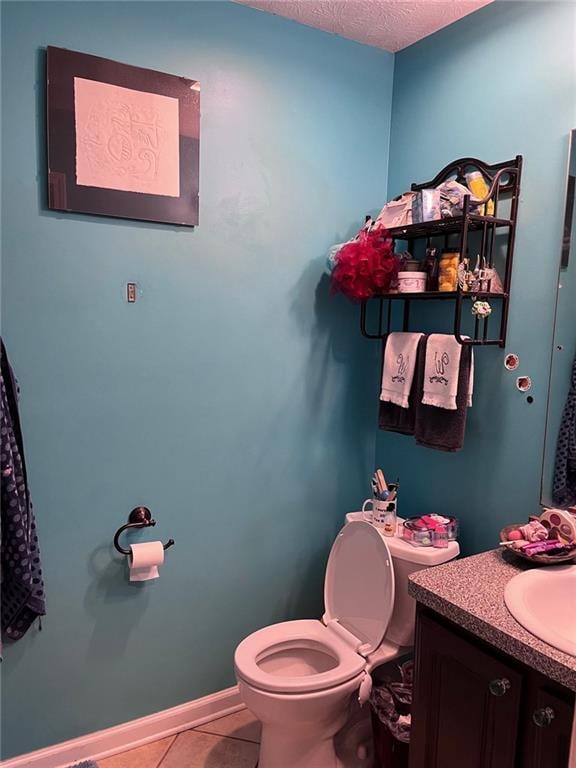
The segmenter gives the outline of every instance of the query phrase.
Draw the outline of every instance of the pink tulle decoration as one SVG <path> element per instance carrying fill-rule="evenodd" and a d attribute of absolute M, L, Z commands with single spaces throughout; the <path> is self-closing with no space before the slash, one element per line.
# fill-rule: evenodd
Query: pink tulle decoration
<path fill-rule="evenodd" d="M 332 293 L 340 292 L 354 301 L 363 301 L 373 296 L 387 291 L 393 278 L 397 275 L 398 267 L 393 251 L 392 241 L 388 238 L 386 229 L 369 232 L 362 230 L 355 241 L 346 244 L 339 250 L 336 256 L 336 264 L 332 273 L 331 286 Z"/>

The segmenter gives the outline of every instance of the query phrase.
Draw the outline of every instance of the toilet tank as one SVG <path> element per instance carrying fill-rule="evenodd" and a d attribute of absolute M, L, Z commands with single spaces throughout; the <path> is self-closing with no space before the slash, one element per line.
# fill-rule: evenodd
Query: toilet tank
<path fill-rule="evenodd" d="M 393 564 L 395 581 L 395 595 L 393 611 L 386 635 L 386 640 L 400 646 L 414 646 L 415 616 L 416 602 L 408 593 L 408 578 L 411 573 L 447 562 L 457 557 L 460 551 L 458 542 L 449 542 L 448 548 L 422 547 L 416 547 L 398 536 L 392 537 L 386 536 L 378 529 L 387 545 L 391 555 Z M 346 522 L 363 519 L 362 511 L 346 514 Z M 403 520 L 398 518 L 398 530 L 402 529 Z"/>

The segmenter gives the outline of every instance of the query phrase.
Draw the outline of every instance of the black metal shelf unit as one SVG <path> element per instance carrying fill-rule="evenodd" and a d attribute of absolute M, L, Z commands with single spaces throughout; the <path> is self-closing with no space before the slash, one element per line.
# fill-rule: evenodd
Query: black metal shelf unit
<path fill-rule="evenodd" d="M 486 204 L 490 200 L 494 202 L 494 216 L 482 215 L 471 212 L 470 196 L 464 196 L 462 216 L 396 227 L 389 230 L 390 237 L 394 240 L 407 241 L 409 251 L 414 253 L 416 240 L 426 240 L 427 247 L 436 238 L 443 238 L 446 246 L 450 235 L 458 235 L 458 249 L 461 260 L 468 250 L 470 232 L 480 232 L 479 254 L 489 267 L 494 266 L 496 232 L 502 229 L 507 236 L 502 280 L 503 292 L 468 292 L 460 288 L 453 292 L 393 293 L 382 294 L 362 303 L 360 321 L 361 331 L 364 336 L 371 339 L 385 339 L 392 329 L 392 301 L 404 301 L 402 330 L 410 330 L 410 309 L 412 301 L 428 301 L 433 300 L 452 301 L 454 305 L 454 336 L 461 345 L 505 347 L 510 295 L 510 291 L 522 165 L 522 156 L 518 155 L 514 160 L 491 165 L 474 158 L 461 158 L 449 164 L 431 181 L 411 185 L 412 192 L 435 187 L 452 177 L 465 184 L 465 173 L 470 170 L 480 171 L 490 187 L 487 196 L 474 205 Z M 488 337 L 489 317 L 475 317 L 473 335 L 466 339 L 462 326 L 462 311 L 467 301 L 476 300 L 496 300 L 500 302 L 499 334 L 493 338 Z M 368 303 L 378 302 L 376 330 L 368 330 Z M 509 200 L 509 212 L 507 218 L 498 217 L 498 211 L 505 200 Z"/>

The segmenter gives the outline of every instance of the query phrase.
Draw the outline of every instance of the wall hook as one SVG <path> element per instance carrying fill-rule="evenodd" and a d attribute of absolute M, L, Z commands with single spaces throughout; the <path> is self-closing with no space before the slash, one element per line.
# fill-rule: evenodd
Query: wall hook
<path fill-rule="evenodd" d="M 138 506 L 131 511 L 128 519 L 128 523 L 120 527 L 115 533 L 113 541 L 115 549 L 122 554 L 128 556 L 131 554 L 130 550 L 120 546 L 119 542 L 119 538 L 122 533 L 129 529 L 150 527 L 156 525 L 156 521 L 152 517 L 151 511 L 146 506 Z M 164 551 L 175 544 L 174 539 L 169 539 L 167 543 L 163 545 Z"/>

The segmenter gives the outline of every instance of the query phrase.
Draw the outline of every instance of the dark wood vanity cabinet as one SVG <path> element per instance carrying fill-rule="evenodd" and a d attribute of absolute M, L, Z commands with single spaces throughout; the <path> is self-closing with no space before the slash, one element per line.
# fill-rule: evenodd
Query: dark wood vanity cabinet
<path fill-rule="evenodd" d="M 416 664 L 409 766 L 413 768 L 567 768 L 574 706 L 574 694 L 427 610 L 419 607 L 416 631 Z"/>
<path fill-rule="evenodd" d="M 568 768 L 572 722 L 574 711 L 574 694 L 561 689 L 539 674 L 534 673 L 529 676 L 525 710 L 527 722 L 523 732 L 523 740 L 521 753 L 522 761 L 517 764 L 519 768 Z"/>

